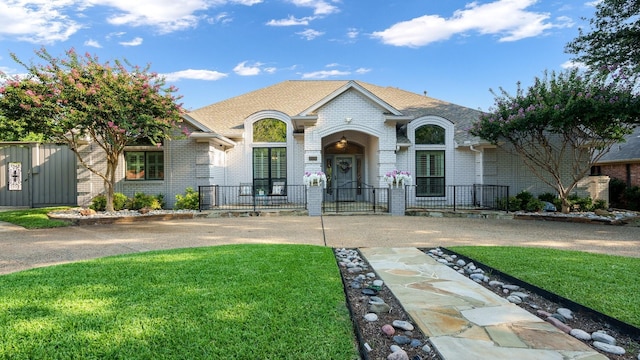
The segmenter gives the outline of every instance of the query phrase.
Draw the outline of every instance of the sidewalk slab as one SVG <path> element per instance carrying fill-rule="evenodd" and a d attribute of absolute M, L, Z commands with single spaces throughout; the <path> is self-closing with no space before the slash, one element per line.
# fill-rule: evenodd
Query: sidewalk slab
<path fill-rule="evenodd" d="M 561 331 L 545 321 L 494 293 L 445 265 L 439 263 L 423 252 L 415 248 L 360 248 L 362 255 L 395 296 L 422 332 L 426 335 L 436 351 L 445 359 L 493 359 L 497 360 L 526 359 L 551 359 L 604 360 L 608 358 L 597 352 L 584 343 Z"/>

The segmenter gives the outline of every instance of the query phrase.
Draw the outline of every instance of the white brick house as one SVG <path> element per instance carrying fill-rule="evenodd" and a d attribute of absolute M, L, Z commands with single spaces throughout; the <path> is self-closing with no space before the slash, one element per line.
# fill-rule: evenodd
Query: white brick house
<path fill-rule="evenodd" d="M 271 188 L 274 182 L 300 185 L 305 171 L 324 171 L 330 178 L 329 189 L 351 183 L 385 187 L 384 174 L 395 169 L 410 171 L 418 187 L 415 196 L 438 196 L 443 186 L 480 184 L 507 185 L 511 187 L 511 195 L 523 190 L 539 193 L 551 190 L 535 178 L 518 159 L 469 134 L 468 129 L 482 115 L 480 111 L 391 87 L 382 87 L 358 81 L 286 81 L 195 110 L 185 115 L 184 120 L 191 132 L 188 138 L 168 141 L 161 147 L 131 147 L 127 149 L 118 174 L 119 180 L 115 190 L 131 196 L 136 192 L 165 195 L 168 207 L 173 206 L 176 194 L 183 193 L 186 187 L 196 188 L 200 185 L 230 185 L 251 184 L 256 188 Z M 79 204 L 84 205 L 103 188 L 101 181 L 91 174 L 80 174 L 79 179 Z M 277 128 L 275 133 L 267 136 L 253 133 L 262 126 Z M 127 170 L 133 167 L 139 170 L 134 177 Z"/>

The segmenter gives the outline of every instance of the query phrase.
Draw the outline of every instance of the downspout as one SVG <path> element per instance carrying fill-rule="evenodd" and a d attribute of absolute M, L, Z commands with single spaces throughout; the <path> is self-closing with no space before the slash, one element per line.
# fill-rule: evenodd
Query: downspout
<path fill-rule="evenodd" d="M 481 159 L 480 164 L 479 174 L 476 170 L 476 175 L 480 180 L 480 184 L 484 184 L 484 173 L 483 169 L 484 163 L 483 159 Z M 482 150 L 477 150 L 479 149 L 474 148 L 474 145 L 469 145 L 469 149 L 477 154 L 476 157 L 478 156 L 482 156 L 483 152 Z"/>

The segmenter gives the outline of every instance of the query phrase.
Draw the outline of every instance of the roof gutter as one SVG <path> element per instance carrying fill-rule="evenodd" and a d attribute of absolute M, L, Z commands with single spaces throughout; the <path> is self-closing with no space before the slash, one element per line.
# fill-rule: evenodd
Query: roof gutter
<path fill-rule="evenodd" d="M 223 136 L 216 133 L 208 132 L 194 132 L 189 135 L 189 138 L 192 138 L 196 140 L 196 142 L 202 142 L 211 141 L 216 144 L 222 146 L 226 148 L 230 148 L 235 147 L 237 143 L 228 138 Z"/>

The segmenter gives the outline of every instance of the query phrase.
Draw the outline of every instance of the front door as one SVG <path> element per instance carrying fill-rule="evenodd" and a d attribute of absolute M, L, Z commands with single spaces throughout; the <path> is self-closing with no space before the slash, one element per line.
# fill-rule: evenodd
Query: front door
<path fill-rule="evenodd" d="M 357 186 L 354 167 L 355 161 L 355 157 L 352 155 L 341 155 L 335 157 L 335 171 L 334 169 L 335 179 L 336 195 L 338 201 L 355 201 L 355 191 Z"/>

